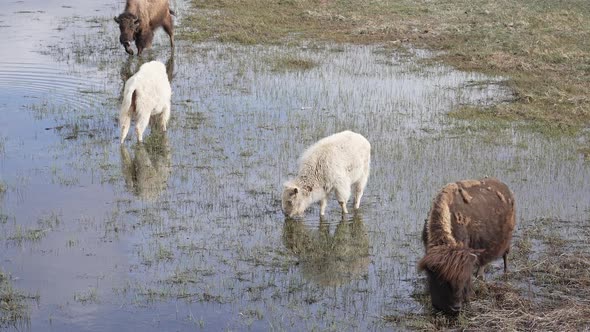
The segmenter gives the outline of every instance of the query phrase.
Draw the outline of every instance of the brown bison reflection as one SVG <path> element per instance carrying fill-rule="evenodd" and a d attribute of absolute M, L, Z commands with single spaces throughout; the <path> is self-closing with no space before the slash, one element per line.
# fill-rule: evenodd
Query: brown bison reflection
<path fill-rule="evenodd" d="M 302 222 L 287 218 L 284 225 L 283 234 L 283 240 L 286 247 L 299 257 L 303 276 L 322 286 L 334 286 L 344 284 L 367 275 L 370 261 L 368 236 L 360 214 L 357 210 L 353 217 L 352 222 L 344 219 L 337 225 L 333 235 L 330 234 L 330 226 L 321 217 L 320 224 L 318 231 L 305 226 Z"/>
<path fill-rule="evenodd" d="M 479 180 L 466 180 L 446 185 L 435 198 L 422 234 L 426 253 L 419 263 L 419 269 L 426 271 L 432 304 L 435 308 L 450 314 L 458 313 L 464 301 L 468 300 L 471 287 L 471 278 L 476 266 L 478 275 L 483 275 L 483 266 L 500 257 L 504 258 L 504 271 L 507 271 L 506 260 L 515 224 L 515 204 L 513 194 L 505 184 L 492 177 Z"/>
<path fill-rule="evenodd" d="M 138 197 L 145 200 L 155 200 L 167 186 L 167 182 L 170 174 L 171 153 L 166 136 L 160 133 L 155 133 L 147 137 L 144 143 L 136 143 L 132 148 L 133 154 L 133 158 L 124 144 L 120 146 L 121 162 L 121 166 L 126 188 L 132 193 Z"/>
<path fill-rule="evenodd" d="M 155 59 L 141 58 L 136 59 L 129 57 L 126 61 L 122 63 L 120 70 L 120 77 L 123 83 L 120 94 L 121 95 L 123 94 L 124 86 L 125 82 L 133 75 L 137 72 L 141 66 L 141 65 Z M 175 76 L 175 60 L 174 55 L 170 55 L 165 63 L 167 76 L 170 83 L 172 83 L 173 79 Z"/>

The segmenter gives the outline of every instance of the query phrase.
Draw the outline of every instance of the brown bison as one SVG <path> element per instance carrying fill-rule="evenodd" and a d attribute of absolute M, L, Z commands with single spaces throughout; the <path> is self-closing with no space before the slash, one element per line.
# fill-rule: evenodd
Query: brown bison
<path fill-rule="evenodd" d="M 120 42 L 124 47 L 127 53 L 133 55 L 134 53 L 131 47 L 131 42 L 134 41 L 138 50 L 138 56 L 141 56 L 142 51 L 147 48 L 151 47 L 155 30 L 161 26 L 170 37 L 170 45 L 174 50 L 174 38 L 172 16 L 174 13 L 169 7 L 169 0 L 127 0 L 124 12 L 113 19 L 119 24 L 120 34 Z"/>
<path fill-rule="evenodd" d="M 476 266 L 478 275 L 483 276 L 483 266 L 500 257 L 504 259 L 504 272 L 508 271 L 506 261 L 515 224 L 515 204 L 513 195 L 509 188 L 499 180 L 491 178 L 485 178 L 480 180 L 466 180 L 446 185 L 435 198 L 422 234 L 426 253 L 419 263 L 419 269 L 426 271 L 432 304 L 437 309 L 449 314 L 455 314 L 459 312 L 464 301 L 468 300 L 471 287 L 471 278 Z"/>

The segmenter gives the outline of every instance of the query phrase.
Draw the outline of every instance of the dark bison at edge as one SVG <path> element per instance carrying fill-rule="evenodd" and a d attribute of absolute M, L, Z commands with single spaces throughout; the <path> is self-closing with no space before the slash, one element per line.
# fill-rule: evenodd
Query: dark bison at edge
<path fill-rule="evenodd" d="M 124 46 L 127 53 L 133 55 L 134 53 L 131 47 L 131 42 L 134 40 L 138 50 L 139 57 L 144 49 L 151 47 L 154 35 L 154 31 L 161 26 L 170 37 L 170 45 L 174 50 L 174 38 L 172 16 L 174 13 L 169 7 L 169 0 L 127 0 L 124 12 L 113 19 L 119 24 L 120 34 L 120 43 Z"/>
<path fill-rule="evenodd" d="M 471 278 L 476 267 L 478 275 L 483 276 L 483 266 L 500 257 L 504 258 L 504 272 L 507 271 L 506 259 L 515 225 L 515 204 L 513 195 L 509 188 L 499 180 L 491 178 L 485 178 L 480 180 L 466 180 L 446 185 L 436 196 L 425 224 L 422 236 L 426 253 L 419 263 L 419 269 L 426 271 L 432 304 L 437 309 L 449 314 L 455 314 L 459 312 L 464 301 L 468 300 L 471 289 Z"/>

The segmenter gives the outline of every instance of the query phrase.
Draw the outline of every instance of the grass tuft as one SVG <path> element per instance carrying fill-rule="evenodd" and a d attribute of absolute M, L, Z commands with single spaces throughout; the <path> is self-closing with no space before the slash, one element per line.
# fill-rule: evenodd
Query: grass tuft
<path fill-rule="evenodd" d="M 312 60 L 308 59 L 304 59 L 291 56 L 281 57 L 273 61 L 273 71 L 282 72 L 286 71 L 309 70 L 317 66 L 319 64 Z"/>
<path fill-rule="evenodd" d="M 33 299 L 38 300 L 39 296 L 28 295 L 17 290 L 10 284 L 10 277 L 1 271 L 0 272 L 0 327 L 13 327 L 18 330 L 18 327 L 23 326 L 28 326 L 30 319 L 29 309 L 26 301 Z"/>

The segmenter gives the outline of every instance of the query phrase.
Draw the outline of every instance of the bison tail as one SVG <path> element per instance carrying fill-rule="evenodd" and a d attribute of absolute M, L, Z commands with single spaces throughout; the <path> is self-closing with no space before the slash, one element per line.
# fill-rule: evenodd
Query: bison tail
<path fill-rule="evenodd" d="M 169 7 L 169 12 L 172 16 L 176 16 L 175 12 L 171 9 Z"/>
<path fill-rule="evenodd" d="M 131 122 L 131 114 L 133 110 L 130 108 L 134 107 L 133 102 L 134 97 L 136 88 L 134 80 L 129 80 L 126 84 L 124 89 L 123 100 L 120 111 L 119 118 L 119 126 L 121 131 L 120 138 L 120 143 L 123 144 L 129 130 Z"/>

